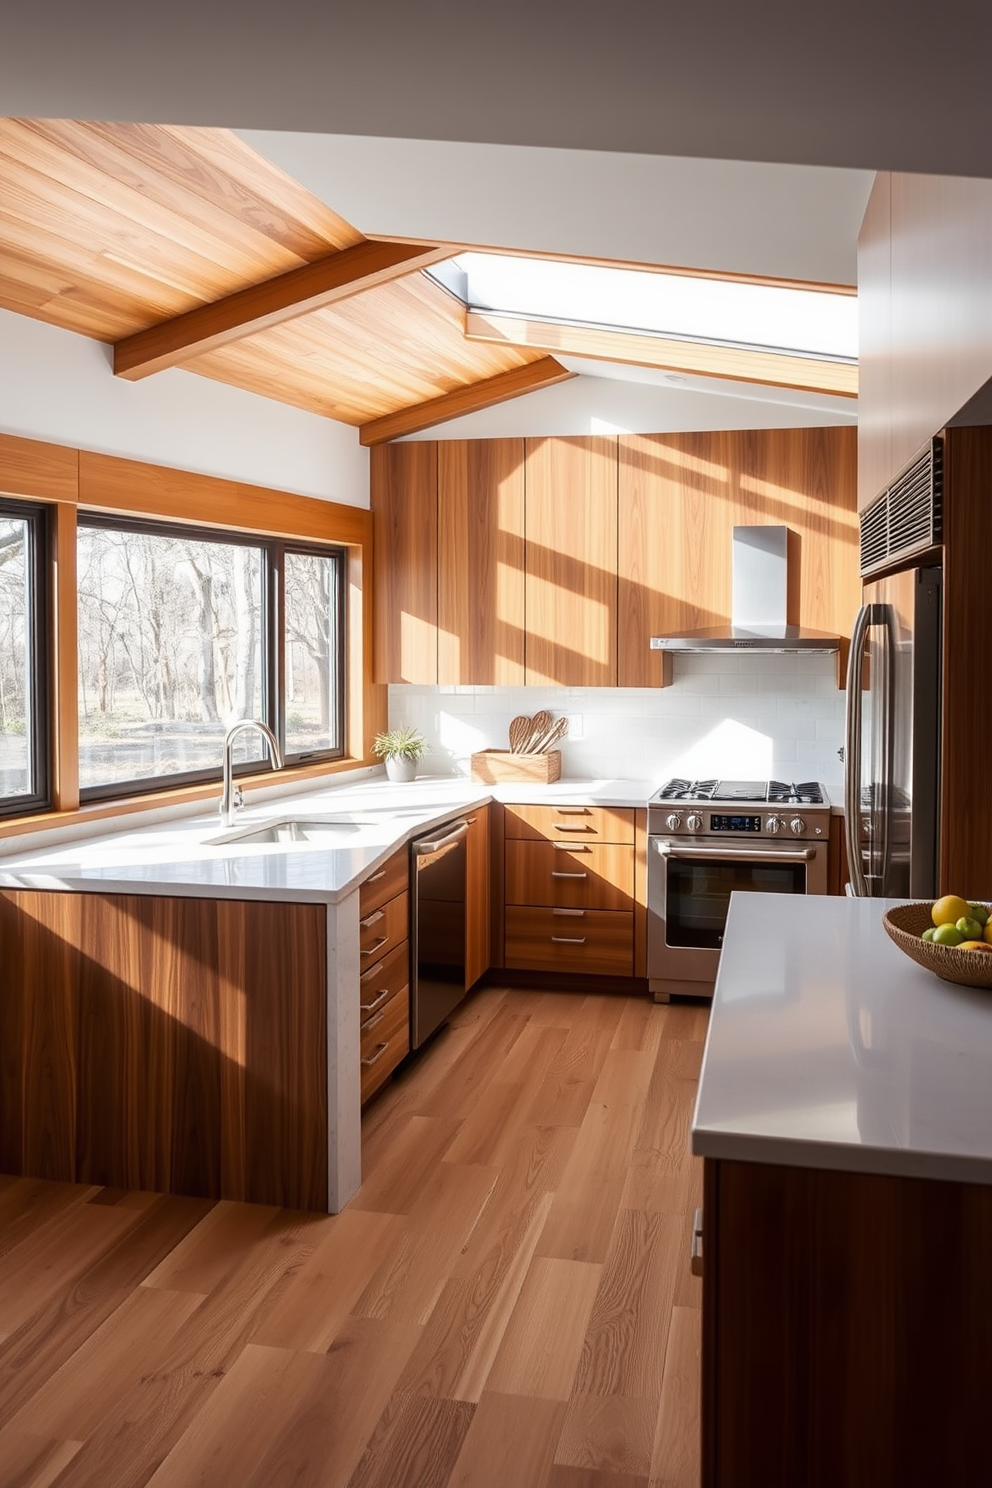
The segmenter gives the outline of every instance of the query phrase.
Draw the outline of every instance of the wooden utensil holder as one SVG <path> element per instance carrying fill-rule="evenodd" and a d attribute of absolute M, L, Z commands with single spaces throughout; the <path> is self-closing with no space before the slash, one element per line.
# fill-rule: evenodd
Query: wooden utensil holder
<path fill-rule="evenodd" d="M 486 750 L 471 755 L 471 775 L 473 780 L 491 784 L 512 782 L 549 783 L 559 780 L 561 774 L 561 750 L 552 750 L 538 754 L 524 754 L 498 750 Z"/>

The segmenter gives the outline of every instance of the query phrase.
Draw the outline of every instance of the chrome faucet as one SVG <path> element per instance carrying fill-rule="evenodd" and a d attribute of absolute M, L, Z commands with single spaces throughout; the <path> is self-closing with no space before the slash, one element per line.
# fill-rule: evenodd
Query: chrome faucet
<path fill-rule="evenodd" d="M 283 756 L 278 742 L 269 726 L 260 720 L 242 719 L 233 724 L 228 730 L 225 738 L 223 760 L 223 790 L 219 809 L 223 824 L 226 828 L 235 824 L 235 812 L 243 803 L 243 794 L 240 788 L 233 785 L 233 742 L 239 733 L 252 730 L 259 731 L 267 742 L 272 770 L 283 769 Z"/>

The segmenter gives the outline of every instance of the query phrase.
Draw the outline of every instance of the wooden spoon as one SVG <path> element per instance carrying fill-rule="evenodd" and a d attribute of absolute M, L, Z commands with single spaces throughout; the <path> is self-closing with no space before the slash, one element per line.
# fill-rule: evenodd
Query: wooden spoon
<path fill-rule="evenodd" d="M 523 752 L 534 753 L 538 750 L 539 742 L 552 726 L 554 721 L 552 715 L 547 710 L 541 710 L 532 717 L 529 738 L 523 746 Z"/>
<path fill-rule="evenodd" d="M 508 731 L 510 751 L 514 753 L 523 753 L 531 734 L 532 726 L 532 721 L 528 716 L 520 715 L 511 720 Z"/>

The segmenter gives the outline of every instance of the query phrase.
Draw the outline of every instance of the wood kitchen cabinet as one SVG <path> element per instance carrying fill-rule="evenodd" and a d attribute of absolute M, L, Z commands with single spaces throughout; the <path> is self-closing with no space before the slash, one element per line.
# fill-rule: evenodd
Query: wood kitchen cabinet
<path fill-rule="evenodd" d="M 325 1210 L 328 1198 L 327 963 L 325 910 L 317 905 L 134 895 L 4 890 L 0 900 L 0 1171 L 42 1178 Z"/>
<path fill-rule="evenodd" d="M 992 1376 L 992 1188 L 976 1184 L 708 1159 L 704 1163 L 702 1488 L 872 1488 L 885 1483 L 907 1488 L 992 1484 L 992 1438 L 988 1430 L 989 1381 Z"/>
<path fill-rule="evenodd" d="M 579 806 L 506 805 L 504 811 L 505 964 L 506 968 L 628 977 L 634 975 L 635 813 L 632 809 Z"/>
<path fill-rule="evenodd" d="M 503 440 L 441 441 L 438 445 L 438 682 L 447 685 L 523 685 L 525 678 L 524 440 Z"/>
<path fill-rule="evenodd" d="M 620 436 L 619 445 L 618 567 L 619 686 L 645 686 L 662 684 L 662 654 L 649 651 L 650 636 L 728 623 L 731 609 L 731 550 L 733 526 L 772 523 L 790 528 L 789 619 L 812 629 L 848 636 L 860 599 L 857 510 L 857 443 L 853 428 L 825 428 L 685 434 Z"/>
<path fill-rule="evenodd" d="M 472 812 L 466 846 L 466 919 L 465 984 L 467 989 L 473 986 L 491 965 L 491 850 L 490 807 L 486 805 Z"/>
<path fill-rule="evenodd" d="M 432 441 L 380 445 L 370 451 L 370 478 L 372 498 L 375 637 L 375 677 L 378 682 L 438 683 L 438 530 L 437 445 Z"/>
<path fill-rule="evenodd" d="M 409 849 L 404 845 L 361 885 L 359 892 L 360 973 L 359 978 L 360 1022 L 361 1101 L 365 1104 L 384 1084 L 410 1050 Z"/>
<path fill-rule="evenodd" d="M 528 685 L 615 686 L 617 677 L 617 441 L 610 437 L 528 439 L 526 443 L 525 592 L 526 642 L 526 681 Z"/>

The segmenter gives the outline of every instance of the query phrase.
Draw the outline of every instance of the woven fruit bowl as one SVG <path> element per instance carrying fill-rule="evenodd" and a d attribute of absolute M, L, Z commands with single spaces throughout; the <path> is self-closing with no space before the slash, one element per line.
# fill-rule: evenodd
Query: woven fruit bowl
<path fill-rule="evenodd" d="M 992 952 L 969 951 L 924 941 L 920 937 L 923 931 L 932 925 L 931 902 L 921 902 L 896 907 L 883 914 L 883 926 L 893 943 L 915 962 L 944 980 L 964 986 L 992 989 Z"/>

